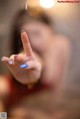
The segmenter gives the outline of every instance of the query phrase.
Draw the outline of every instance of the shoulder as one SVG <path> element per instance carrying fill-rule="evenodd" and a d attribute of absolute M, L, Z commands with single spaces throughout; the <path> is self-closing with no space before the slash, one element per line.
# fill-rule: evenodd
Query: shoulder
<path fill-rule="evenodd" d="M 55 53 L 56 51 L 59 56 L 65 58 L 63 59 L 68 59 L 70 57 L 71 53 L 71 44 L 70 39 L 67 38 L 67 37 L 60 35 L 56 36 L 55 37 L 54 43 L 53 46 L 55 51 Z"/>

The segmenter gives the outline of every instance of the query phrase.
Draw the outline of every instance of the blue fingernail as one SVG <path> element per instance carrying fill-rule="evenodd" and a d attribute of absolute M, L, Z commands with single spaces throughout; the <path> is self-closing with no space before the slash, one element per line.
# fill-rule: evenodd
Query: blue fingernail
<path fill-rule="evenodd" d="M 21 63 L 20 68 L 27 68 L 28 66 L 28 64 L 22 64 Z"/>

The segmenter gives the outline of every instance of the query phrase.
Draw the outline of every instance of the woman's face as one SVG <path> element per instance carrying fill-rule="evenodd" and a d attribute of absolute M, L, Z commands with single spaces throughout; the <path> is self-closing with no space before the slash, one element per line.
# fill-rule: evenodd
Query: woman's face
<path fill-rule="evenodd" d="M 34 22 L 29 22 L 29 23 L 23 26 L 23 29 L 27 32 L 31 45 L 33 48 L 34 49 L 38 52 L 40 53 L 44 53 L 48 46 L 50 42 L 50 38 L 52 33 L 52 31 L 50 27 L 44 24 L 37 21 L 32 21 Z"/>

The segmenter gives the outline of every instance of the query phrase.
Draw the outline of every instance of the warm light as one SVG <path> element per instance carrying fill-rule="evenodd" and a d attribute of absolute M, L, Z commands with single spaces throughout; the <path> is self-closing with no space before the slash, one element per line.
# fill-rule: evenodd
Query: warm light
<path fill-rule="evenodd" d="M 27 9 L 27 5 L 28 7 L 27 2 L 26 0 L 25 4 L 24 8 L 25 6 L 25 9 Z"/>
<path fill-rule="evenodd" d="M 46 8 L 52 8 L 53 7 L 55 3 L 54 0 L 40 0 L 40 6 Z"/>

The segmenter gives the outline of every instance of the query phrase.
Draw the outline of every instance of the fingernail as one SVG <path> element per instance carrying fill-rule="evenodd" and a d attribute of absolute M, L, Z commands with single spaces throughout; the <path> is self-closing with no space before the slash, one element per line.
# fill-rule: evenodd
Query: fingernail
<path fill-rule="evenodd" d="M 1 60 L 2 61 L 5 59 L 2 57 Z"/>
<path fill-rule="evenodd" d="M 25 32 L 25 30 L 21 30 L 21 32 Z"/>
<path fill-rule="evenodd" d="M 27 68 L 28 66 L 28 64 L 22 64 L 21 63 L 20 68 Z"/>
<path fill-rule="evenodd" d="M 10 61 L 7 63 L 12 64 L 13 64 L 13 61 L 12 60 L 8 60 Z"/>

